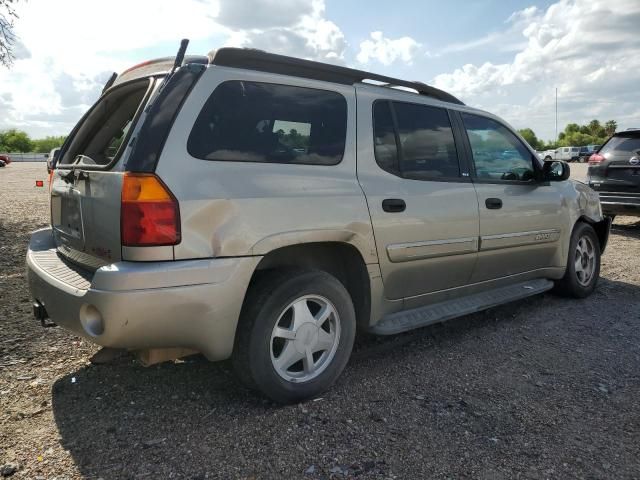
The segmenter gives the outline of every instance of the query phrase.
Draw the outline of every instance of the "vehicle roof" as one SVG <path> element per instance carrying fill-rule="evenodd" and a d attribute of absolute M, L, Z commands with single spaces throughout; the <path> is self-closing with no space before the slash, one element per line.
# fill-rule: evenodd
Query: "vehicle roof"
<path fill-rule="evenodd" d="M 253 70 L 319 80 L 348 85 L 365 82 L 366 80 L 380 82 L 386 87 L 403 87 L 412 89 L 421 95 L 428 96 L 443 101 L 460 105 L 465 104 L 449 93 L 421 82 L 404 80 L 356 69 L 271 53 L 256 49 L 238 48 L 222 48 L 209 53 L 209 64 Z"/>
<path fill-rule="evenodd" d="M 628 129 L 614 133 L 613 136 L 640 136 L 640 128 L 628 128 Z"/>
<path fill-rule="evenodd" d="M 410 89 L 421 95 L 445 102 L 458 105 L 465 105 L 459 99 L 449 93 L 421 82 L 404 80 L 360 70 L 282 55 L 275 54 L 255 49 L 229 47 L 211 51 L 206 57 L 193 55 L 185 57 L 183 64 L 196 63 L 211 66 L 223 66 L 312 79 L 348 85 L 373 81 L 380 83 L 382 87 L 400 87 Z M 117 77 L 113 85 L 120 84 L 130 80 L 169 72 L 172 68 L 176 57 L 164 57 L 156 59 L 145 61 L 126 70 Z"/>

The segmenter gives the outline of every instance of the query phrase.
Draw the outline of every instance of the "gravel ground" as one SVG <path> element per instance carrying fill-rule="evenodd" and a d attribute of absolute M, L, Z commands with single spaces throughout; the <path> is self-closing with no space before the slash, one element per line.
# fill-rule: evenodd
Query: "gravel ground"
<path fill-rule="evenodd" d="M 44 164 L 14 164 L 0 171 L 0 465 L 3 475 L 18 467 L 12 478 L 193 478 L 467 478 L 490 479 L 535 478 L 640 478 L 640 301 L 640 258 L 637 254 L 640 238 L 640 220 L 631 218 L 617 218 L 602 266 L 602 278 L 595 294 L 583 301 L 567 300 L 548 294 L 395 337 L 358 340 L 354 355 L 337 385 L 322 398 L 296 406 L 279 407 L 238 387 L 226 363 L 210 364 L 198 358 L 144 368 L 128 356 L 110 365 L 92 366 L 87 360 L 98 348 L 58 328 L 43 329 L 32 319 L 23 261 L 30 231 L 48 223 L 47 190 L 33 187 L 35 179 L 46 179 Z"/>

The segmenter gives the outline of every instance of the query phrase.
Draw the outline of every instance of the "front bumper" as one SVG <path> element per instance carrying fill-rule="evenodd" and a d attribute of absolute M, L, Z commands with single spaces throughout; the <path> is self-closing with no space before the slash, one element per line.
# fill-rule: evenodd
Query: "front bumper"
<path fill-rule="evenodd" d="M 27 271 L 30 290 L 33 297 L 44 305 L 50 319 L 57 324 L 102 346 L 135 350 L 154 348 L 184 347 L 200 351 L 211 360 L 221 360 L 229 357 L 232 351 L 237 323 L 246 291 L 252 275 L 261 257 L 251 257 L 158 262 L 119 262 L 100 268 L 94 272 L 84 271 L 65 261 L 57 253 L 50 228 L 34 232 L 27 253 Z"/>

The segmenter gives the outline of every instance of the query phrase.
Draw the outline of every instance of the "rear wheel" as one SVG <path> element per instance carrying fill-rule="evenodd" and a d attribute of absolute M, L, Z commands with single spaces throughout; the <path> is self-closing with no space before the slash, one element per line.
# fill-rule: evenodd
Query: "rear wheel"
<path fill-rule="evenodd" d="M 599 275 L 600 267 L 600 247 L 598 238 L 593 228 L 589 225 L 585 223 L 578 223 L 573 232 L 571 240 L 566 271 L 564 277 L 560 280 L 556 282 L 556 291 L 563 295 L 578 298 L 582 298 L 586 297 L 592 293 L 596 286 Z"/>
<path fill-rule="evenodd" d="M 277 402 L 288 403 L 300 401 L 320 394 L 332 385 L 344 368 L 349 358 L 354 341 L 356 324 L 354 308 L 350 296 L 342 284 L 334 277 L 324 272 L 316 271 L 300 272 L 280 272 L 264 274 L 251 286 L 241 317 L 233 357 L 234 368 L 247 386 L 258 390 Z"/>

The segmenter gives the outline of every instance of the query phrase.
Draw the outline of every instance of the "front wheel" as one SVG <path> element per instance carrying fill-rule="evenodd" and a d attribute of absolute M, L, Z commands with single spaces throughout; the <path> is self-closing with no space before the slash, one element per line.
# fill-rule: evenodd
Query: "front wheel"
<path fill-rule="evenodd" d="M 350 297 L 344 286 L 334 277 L 324 272 L 318 271 L 288 272 L 284 271 L 262 274 L 251 286 L 241 315 L 233 357 L 233 365 L 239 377 L 248 387 L 257 389 L 275 401 L 281 403 L 298 402 L 317 395 L 329 388 L 339 376 L 346 365 L 352 349 L 356 327 L 354 307 Z"/>
<path fill-rule="evenodd" d="M 560 280 L 556 282 L 555 290 L 562 295 L 577 298 L 583 298 L 589 296 L 595 288 L 599 277 L 600 267 L 600 245 L 596 233 L 591 225 L 584 223 L 578 223 L 575 228 L 571 239 L 566 270 L 564 277 Z"/>

